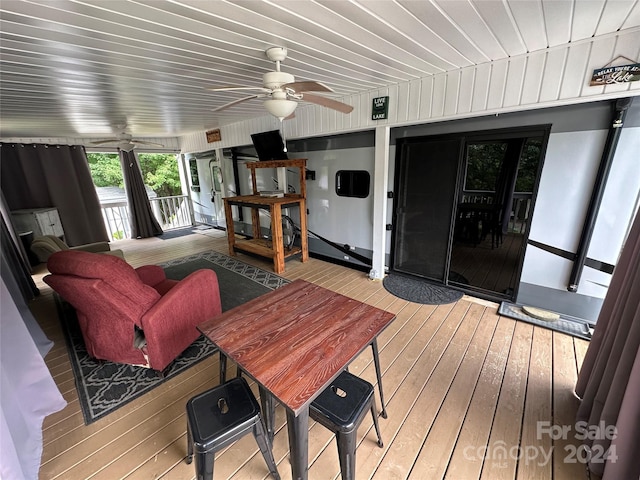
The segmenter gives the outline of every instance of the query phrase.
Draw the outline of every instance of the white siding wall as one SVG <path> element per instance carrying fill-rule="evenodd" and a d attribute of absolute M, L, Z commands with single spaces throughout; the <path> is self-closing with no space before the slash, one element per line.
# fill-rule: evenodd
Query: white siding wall
<path fill-rule="evenodd" d="M 624 32 L 573 43 L 569 45 L 535 52 L 498 61 L 486 63 L 374 90 L 358 95 L 348 96 L 340 99 L 354 106 L 354 112 L 346 115 L 324 108 L 310 105 L 298 106 L 295 119 L 285 122 L 285 134 L 287 138 L 302 138 L 388 126 L 415 124 L 571 104 L 640 94 L 640 82 L 596 87 L 588 86 L 594 69 L 602 67 L 620 55 L 637 59 L 640 55 L 640 29 L 632 29 Z M 196 152 L 217 148 L 251 144 L 250 134 L 280 128 L 275 117 L 265 116 L 247 121 L 221 127 L 222 142 L 207 144 L 204 131 L 181 137 L 180 144 L 183 153 Z M 389 95 L 389 119 L 371 121 L 372 98 Z"/>

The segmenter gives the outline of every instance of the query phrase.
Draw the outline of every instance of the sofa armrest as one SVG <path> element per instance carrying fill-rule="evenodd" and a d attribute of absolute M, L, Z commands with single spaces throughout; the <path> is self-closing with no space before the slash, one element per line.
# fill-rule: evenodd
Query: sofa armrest
<path fill-rule="evenodd" d="M 196 327 L 207 320 L 221 314 L 221 303 L 217 276 L 213 270 L 203 269 L 192 273 L 177 284 L 158 301 L 141 319 L 141 325 L 147 341 L 147 350 L 152 369 L 162 370 L 193 342 L 200 334 Z"/>

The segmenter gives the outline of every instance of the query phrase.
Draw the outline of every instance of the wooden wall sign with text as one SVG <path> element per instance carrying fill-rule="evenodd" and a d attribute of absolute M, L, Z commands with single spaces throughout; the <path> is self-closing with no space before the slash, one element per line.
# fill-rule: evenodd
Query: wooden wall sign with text
<path fill-rule="evenodd" d="M 378 97 L 373 99 L 372 108 L 372 120 L 386 119 L 388 118 L 389 96 L 385 96 L 383 97 Z"/>
<path fill-rule="evenodd" d="M 216 130 L 211 130 L 206 132 L 206 136 L 208 144 L 209 143 L 217 142 L 221 141 L 221 134 L 220 129 L 214 129 Z"/>
<path fill-rule="evenodd" d="M 609 66 L 599 69 L 594 70 L 590 83 L 590 86 L 597 86 L 626 83 L 640 80 L 640 63 L 635 63 L 631 64 L 616 66 Z"/>

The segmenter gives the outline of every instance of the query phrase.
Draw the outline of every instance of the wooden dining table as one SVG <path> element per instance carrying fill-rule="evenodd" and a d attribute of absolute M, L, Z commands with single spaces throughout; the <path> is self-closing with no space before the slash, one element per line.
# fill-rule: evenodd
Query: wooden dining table
<path fill-rule="evenodd" d="M 257 382 L 262 392 L 267 392 L 286 409 L 292 475 L 292 479 L 308 479 L 308 433 L 309 405 L 361 352 L 375 341 L 377 337 L 395 318 L 394 314 L 337 293 L 303 280 L 297 280 L 243 304 L 199 325 L 199 330 L 220 349 L 221 354 L 237 363 L 238 367 Z"/>

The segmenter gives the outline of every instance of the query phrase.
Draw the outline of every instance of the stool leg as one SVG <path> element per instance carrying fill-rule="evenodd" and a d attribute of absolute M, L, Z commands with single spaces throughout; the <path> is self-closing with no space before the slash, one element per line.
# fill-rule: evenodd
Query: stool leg
<path fill-rule="evenodd" d="M 214 451 L 210 451 L 205 453 L 195 453 L 195 460 L 196 480 L 213 480 L 214 462 Z"/>
<path fill-rule="evenodd" d="M 357 428 L 352 431 L 347 433 L 339 432 L 336 435 L 341 472 L 341 476 L 342 480 L 355 480 L 355 465 L 356 467 L 355 459 L 357 436 Z"/>
<path fill-rule="evenodd" d="M 254 424 L 253 431 L 254 436 L 268 467 L 271 474 L 276 480 L 280 480 L 280 478 L 275 462 L 271 448 L 271 443 L 268 438 L 264 429 L 261 416 L 259 414 Z"/>
<path fill-rule="evenodd" d="M 377 343 L 377 339 L 374 339 L 371 344 L 373 352 L 373 358 L 376 372 L 382 409 L 381 416 L 386 419 L 387 415 L 384 398 L 382 383 L 382 379 L 379 359 L 379 355 Z"/>
<path fill-rule="evenodd" d="M 187 421 L 187 453 L 186 462 L 187 464 L 191 464 L 193 459 L 193 440 L 191 434 L 189 423 Z"/>
<path fill-rule="evenodd" d="M 377 416 L 376 413 L 375 402 L 372 398 L 371 407 L 371 411 L 373 419 L 374 426 L 377 434 L 378 440 L 378 446 L 382 448 L 383 446 L 383 442 L 381 437 L 381 433 L 379 427 Z"/>

